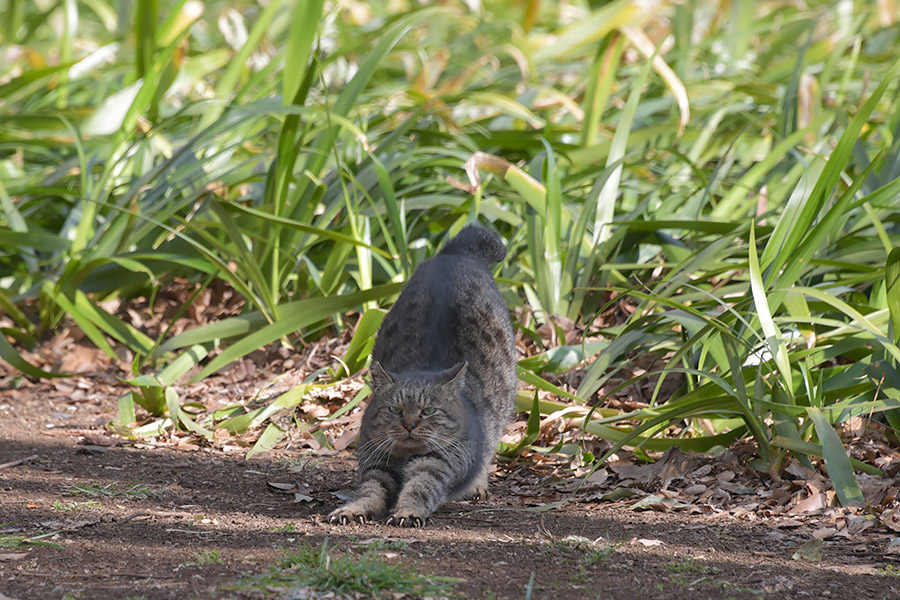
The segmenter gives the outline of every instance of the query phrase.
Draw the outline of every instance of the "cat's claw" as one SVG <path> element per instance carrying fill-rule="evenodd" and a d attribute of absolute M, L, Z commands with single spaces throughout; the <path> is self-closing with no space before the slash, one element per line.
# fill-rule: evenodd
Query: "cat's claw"
<path fill-rule="evenodd" d="M 355 521 L 361 524 L 366 524 L 369 520 L 369 516 L 365 514 L 359 514 L 349 513 L 340 510 L 332 512 L 329 518 L 330 523 L 335 524 L 347 525 L 352 523 Z"/>
<path fill-rule="evenodd" d="M 426 517 L 414 516 L 399 517 L 391 515 L 387 520 L 386 525 L 395 525 L 399 527 L 425 527 L 429 522 L 433 522 L 430 518 Z"/>

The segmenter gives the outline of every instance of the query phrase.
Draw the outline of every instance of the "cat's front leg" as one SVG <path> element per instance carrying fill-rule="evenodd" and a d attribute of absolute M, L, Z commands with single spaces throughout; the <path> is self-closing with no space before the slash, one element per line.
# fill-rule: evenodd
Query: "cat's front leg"
<path fill-rule="evenodd" d="M 489 497 L 487 477 L 486 476 L 477 480 L 465 488 L 456 493 L 449 499 L 456 501 L 481 501 L 485 500 Z"/>
<path fill-rule="evenodd" d="M 450 500 L 466 500 L 477 501 L 487 499 L 489 495 L 488 488 L 488 478 L 491 467 L 490 461 L 485 461 L 478 470 L 476 474 L 468 485 L 458 490 L 451 496 Z"/>
<path fill-rule="evenodd" d="M 456 476 L 453 465 L 443 459 L 431 456 L 413 459 L 404 468 L 404 481 L 396 505 L 386 523 L 406 527 L 424 526 L 433 512 L 446 500 L 453 480 Z"/>
<path fill-rule="evenodd" d="M 355 521 L 360 523 L 381 518 L 386 514 L 392 498 L 396 496 L 397 483 L 392 475 L 384 471 L 375 469 L 362 474 L 360 483 L 356 491 L 356 498 L 330 513 L 329 518 L 330 522 L 346 524 Z"/>

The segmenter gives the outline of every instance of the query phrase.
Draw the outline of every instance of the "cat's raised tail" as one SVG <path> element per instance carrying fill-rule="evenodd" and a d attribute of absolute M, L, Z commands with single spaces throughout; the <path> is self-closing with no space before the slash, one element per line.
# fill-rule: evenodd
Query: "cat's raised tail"
<path fill-rule="evenodd" d="M 493 232 L 478 226 L 468 225 L 461 230 L 458 235 L 451 239 L 438 254 L 445 255 L 469 255 L 483 259 L 489 264 L 502 261 L 506 255 L 506 250 L 499 236 Z"/>

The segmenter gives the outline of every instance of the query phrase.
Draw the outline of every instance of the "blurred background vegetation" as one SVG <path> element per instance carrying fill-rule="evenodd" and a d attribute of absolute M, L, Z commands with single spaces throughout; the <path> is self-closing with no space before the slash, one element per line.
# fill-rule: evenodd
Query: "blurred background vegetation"
<path fill-rule="evenodd" d="M 333 381 L 364 369 L 373 331 L 413 268 L 468 222 L 479 222 L 504 236 L 509 254 L 496 273 L 522 338 L 521 380 L 542 392 L 520 397 L 522 410 L 578 416 L 584 431 L 620 446 L 705 450 L 750 437 L 758 448 L 755 467 L 776 472 L 789 452 L 805 464 L 823 455 L 842 503 L 860 501 L 854 470 L 881 472 L 864 453 L 848 452 L 836 426 L 861 416 L 877 421 L 896 444 L 900 394 L 900 252 L 900 116 L 898 64 L 898 1 L 576 1 L 134 0 L 0 0 L 0 310 L 0 356 L 30 378 L 58 376 L 24 360 L 27 352 L 69 322 L 109 355 L 133 358 L 135 391 L 119 400 L 125 424 L 134 421 L 134 402 L 165 423 L 209 436 L 217 417 L 184 413 L 172 385 L 189 370 L 194 381 L 267 344 L 291 344 L 352 329 L 355 336 Z M 183 312 L 207 286 L 229 286 L 243 301 L 242 314 L 178 333 L 147 331 L 107 301 L 154 297 L 176 281 L 192 284 Z M 296 406 L 304 387 L 241 420 L 241 428 L 261 428 L 274 413 Z M 606 399 L 626 386 L 650 391 L 630 405 L 607 406 Z M 280 430 L 270 422 L 262 439 L 276 444 Z M 523 444 L 537 438 L 534 418 Z"/>

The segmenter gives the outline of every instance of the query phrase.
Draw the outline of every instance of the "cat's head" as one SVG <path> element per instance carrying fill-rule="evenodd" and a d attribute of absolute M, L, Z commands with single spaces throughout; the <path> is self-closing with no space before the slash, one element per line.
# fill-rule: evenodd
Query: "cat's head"
<path fill-rule="evenodd" d="M 383 442 L 393 456 L 398 457 L 434 451 L 438 452 L 457 441 L 466 429 L 469 416 L 461 397 L 461 392 L 465 377 L 466 363 L 460 363 L 444 371 L 395 374 L 387 371 L 377 361 L 373 361 L 370 370 L 370 382 L 374 393 L 366 414 L 368 422 L 370 442 L 377 444 Z"/>

